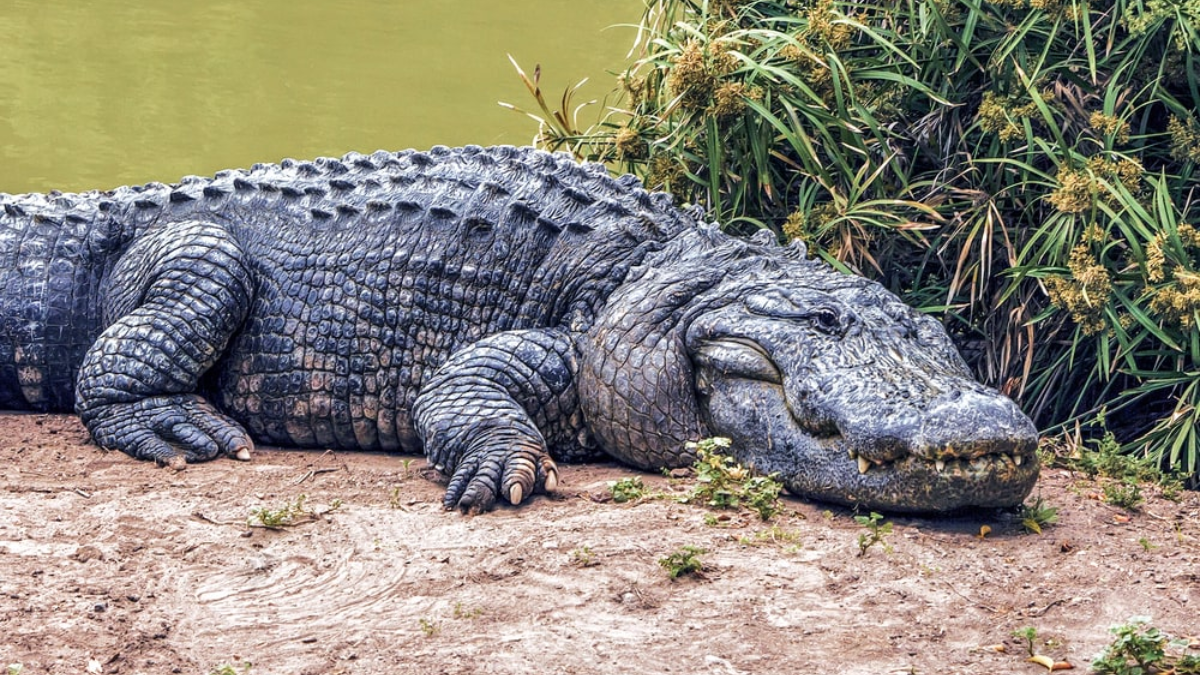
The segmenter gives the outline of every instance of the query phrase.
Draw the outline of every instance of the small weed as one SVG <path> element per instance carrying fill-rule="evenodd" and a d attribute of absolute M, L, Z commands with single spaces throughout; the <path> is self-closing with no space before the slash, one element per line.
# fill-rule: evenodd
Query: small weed
<path fill-rule="evenodd" d="M 340 509 L 343 504 L 341 499 L 333 499 L 326 508 L 309 508 L 306 503 L 307 497 L 304 493 L 292 500 L 279 509 L 274 510 L 263 508 L 253 509 L 247 521 L 248 525 L 254 527 L 264 527 L 270 529 L 280 529 L 314 521 L 326 514 Z"/>
<path fill-rule="evenodd" d="M 799 532 L 792 530 L 785 530 L 777 525 L 773 525 L 769 528 L 759 530 L 747 535 L 743 535 L 738 538 L 738 543 L 744 546 L 756 547 L 767 546 L 777 546 L 783 552 L 790 555 L 799 554 L 802 549 Z"/>
<path fill-rule="evenodd" d="M 252 663 L 245 661 L 240 669 L 228 664 L 223 664 L 216 667 L 211 670 L 209 675 L 249 675 Z"/>
<path fill-rule="evenodd" d="M 1145 537 L 1140 537 L 1138 542 L 1147 553 L 1159 547 L 1151 542 Z"/>
<path fill-rule="evenodd" d="M 1104 502 L 1131 511 L 1137 510 L 1144 500 L 1139 484 L 1135 479 L 1126 478 L 1120 481 L 1111 481 L 1104 485 L 1103 490 Z"/>
<path fill-rule="evenodd" d="M 452 614 L 453 618 L 461 620 L 468 620 L 477 618 L 483 614 L 482 609 L 476 607 L 468 609 L 463 606 L 461 602 L 456 602 Z"/>
<path fill-rule="evenodd" d="M 778 498 L 783 486 L 775 476 L 757 476 L 730 456 L 720 453 L 730 447 L 731 439 L 718 437 L 687 444 L 688 448 L 696 453 L 697 459 L 694 465 L 697 483 L 686 500 L 697 501 L 713 508 L 734 509 L 744 506 L 756 512 L 763 521 L 768 520 L 780 511 Z"/>
<path fill-rule="evenodd" d="M 425 618 L 420 618 L 418 623 L 423 634 L 427 637 L 434 637 L 440 630 L 439 625 L 435 622 Z"/>
<path fill-rule="evenodd" d="M 1169 501 L 1177 503 L 1182 499 L 1183 481 L 1176 477 L 1172 476 L 1162 478 L 1159 483 L 1160 493 L 1163 498 Z"/>
<path fill-rule="evenodd" d="M 402 505 L 401 496 L 401 486 L 396 486 L 391 490 L 389 500 L 389 507 L 392 509 L 400 509 Z"/>
<path fill-rule="evenodd" d="M 572 550 L 570 557 L 570 564 L 580 567 L 590 567 L 599 565 L 600 563 L 593 551 L 590 547 L 586 545 Z"/>
<path fill-rule="evenodd" d="M 1032 505 L 1023 503 L 1018 512 L 1023 527 L 1026 531 L 1040 535 L 1046 527 L 1058 523 L 1057 508 L 1046 505 L 1039 493 Z"/>
<path fill-rule="evenodd" d="M 1024 640 L 1026 645 L 1027 652 L 1030 657 L 1034 656 L 1036 651 L 1035 644 L 1037 637 L 1037 632 L 1034 627 L 1028 626 L 1018 630 L 1014 630 L 1011 634 L 1014 637 Z"/>
<path fill-rule="evenodd" d="M 1096 656 L 1090 666 L 1099 675 L 1142 675 L 1150 673 L 1173 673 L 1177 675 L 1200 675 L 1200 657 L 1178 654 L 1186 647 L 1186 641 L 1175 640 L 1152 625 L 1148 617 L 1133 617 L 1126 623 L 1112 627 L 1110 631 L 1115 637 L 1102 653 Z"/>
<path fill-rule="evenodd" d="M 279 509 L 272 510 L 265 508 L 259 508 L 253 509 L 248 524 L 253 525 L 256 519 L 261 526 L 274 529 L 280 528 L 295 524 L 296 520 L 308 514 L 305 504 L 307 498 L 305 494 L 301 494 L 295 500 L 287 503 Z"/>
<path fill-rule="evenodd" d="M 618 503 L 623 503 L 636 500 L 641 498 L 646 494 L 646 489 L 640 477 L 635 476 L 621 479 L 617 481 L 608 483 L 614 501 Z"/>
<path fill-rule="evenodd" d="M 890 554 L 893 550 L 891 546 L 887 541 L 887 537 L 891 535 L 893 530 L 893 524 L 889 522 L 884 522 L 882 515 L 876 512 L 871 512 L 869 516 L 855 516 L 854 520 L 860 525 L 867 528 L 867 532 L 860 533 L 858 537 L 859 557 L 864 556 L 869 549 L 876 544 L 880 544 L 886 553 Z"/>
<path fill-rule="evenodd" d="M 786 530 L 775 524 L 768 528 L 756 531 L 750 534 L 739 537 L 738 542 L 744 546 L 781 545 L 785 544 L 796 545 L 801 541 L 799 532 L 792 530 Z"/>
<path fill-rule="evenodd" d="M 19 663 L 15 663 L 11 664 L 8 664 L 6 668 L 6 675 L 21 675 L 24 670 L 23 664 Z"/>
<path fill-rule="evenodd" d="M 1046 465 L 1058 465 L 1082 472 L 1092 478 L 1112 479 L 1116 484 L 1107 484 L 1103 487 L 1106 502 L 1133 510 L 1144 501 L 1139 484 L 1150 483 L 1158 485 L 1162 498 L 1172 501 L 1179 501 L 1185 484 L 1179 474 L 1162 470 L 1153 458 L 1122 453 L 1122 448 L 1115 436 L 1106 426 L 1105 414 L 1102 410 L 1094 419 L 1093 424 L 1103 431 L 1102 437 L 1088 441 L 1092 447 L 1086 450 L 1083 442 L 1077 435 L 1066 443 L 1066 451 L 1062 454 L 1054 452 Z M 1125 506 L 1124 500 L 1132 500 L 1133 506 Z"/>
<path fill-rule="evenodd" d="M 707 553 L 706 549 L 690 545 L 686 545 L 657 562 L 666 570 L 670 579 L 675 579 L 685 575 L 699 574 L 705 566 L 698 556 Z"/>

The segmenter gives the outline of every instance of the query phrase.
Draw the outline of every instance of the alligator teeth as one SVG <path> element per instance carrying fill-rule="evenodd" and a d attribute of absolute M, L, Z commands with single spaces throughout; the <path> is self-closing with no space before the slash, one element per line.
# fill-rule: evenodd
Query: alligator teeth
<path fill-rule="evenodd" d="M 935 461 L 935 465 L 936 471 L 940 473 L 944 471 L 946 465 L 944 461 L 939 459 Z"/>
<path fill-rule="evenodd" d="M 855 460 L 859 457 L 856 451 L 852 448 L 848 448 L 848 454 L 850 459 Z"/>
<path fill-rule="evenodd" d="M 971 465 L 974 470 L 981 472 L 986 470 L 988 462 L 985 458 L 981 457 L 975 459 L 971 461 Z"/>
<path fill-rule="evenodd" d="M 870 461 L 860 456 L 857 460 L 859 472 L 861 474 L 866 474 L 871 464 Z"/>
<path fill-rule="evenodd" d="M 1012 457 L 1014 462 L 1017 467 L 1021 466 L 1023 462 L 1023 456 L 1019 454 L 1014 454 Z"/>

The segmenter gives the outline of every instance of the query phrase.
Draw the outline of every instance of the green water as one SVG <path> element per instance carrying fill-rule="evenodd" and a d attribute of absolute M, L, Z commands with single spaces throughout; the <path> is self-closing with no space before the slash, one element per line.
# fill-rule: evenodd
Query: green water
<path fill-rule="evenodd" d="M 554 98 L 581 78 L 592 78 L 582 99 L 601 98 L 613 88 L 608 71 L 621 69 L 635 33 L 632 27 L 644 7 L 640 0 L 409 0 L 258 0 L 136 3 L 125 0 L 4 0 L 0 5 L 0 192 L 73 191 L 176 178 L 287 157 L 306 158 L 347 152 L 465 144 L 528 143 L 537 131 L 534 122 L 497 104 L 501 100 L 531 109 L 533 102 L 506 56 L 511 53 L 528 72 L 543 63 L 543 88 Z M 595 112 L 582 114 L 581 120 L 594 121 Z"/>

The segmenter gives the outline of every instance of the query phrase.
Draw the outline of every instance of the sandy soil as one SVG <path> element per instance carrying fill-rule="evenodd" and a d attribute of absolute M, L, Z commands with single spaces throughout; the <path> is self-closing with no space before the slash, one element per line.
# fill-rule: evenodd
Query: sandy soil
<path fill-rule="evenodd" d="M 176 473 L 95 448 L 72 416 L 1 415 L 0 420 L 0 667 L 21 663 L 23 673 L 210 673 L 224 666 L 259 674 L 508 673 L 1039 673 L 1011 631 L 1032 625 L 1042 638 L 1038 649 L 1085 672 L 1091 657 L 1109 642 L 1108 626 L 1142 614 L 1173 635 L 1200 634 L 1200 494 L 1187 492 L 1179 504 L 1153 497 L 1135 514 L 1101 503 L 1094 483 L 1059 469 L 1044 470 L 1039 492 L 1059 513 L 1061 522 L 1040 536 L 1025 534 L 1010 514 L 988 513 L 947 520 L 895 517 L 890 553 L 877 545 L 858 557 L 859 526 L 848 511 L 788 498 L 787 513 L 766 526 L 748 513 L 706 526 L 703 508 L 659 499 L 619 505 L 607 500 L 607 483 L 634 473 L 616 465 L 563 466 L 561 492 L 517 508 L 471 518 L 440 510 L 441 487 L 422 461 L 378 454 L 260 450 L 251 464 L 223 460 Z M 254 509 L 278 509 L 303 494 L 313 518 L 280 531 L 246 525 Z M 703 547 L 704 576 L 670 580 L 657 561 L 685 544 Z M 666 477 L 646 475 L 646 485 L 659 490 L 685 489 Z"/>

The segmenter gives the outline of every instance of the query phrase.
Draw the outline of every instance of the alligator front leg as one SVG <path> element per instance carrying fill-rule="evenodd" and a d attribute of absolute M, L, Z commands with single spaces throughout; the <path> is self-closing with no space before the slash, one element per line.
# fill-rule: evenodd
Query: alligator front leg
<path fill-rule="evenodd" d="M 429 461 L 451 479 L 443 503 L 446 508 L 474 512 L 490 510 L 500 495 L 515 506 L 536 490 L 554 491 L 558 480 L 557 469 L 547 447 L 572 453 L 588 445 L 574 390 L 575 358 L 573 343 L 563 332 L 555 330 L 522 330 L 492 335 L 454 354 L 422 389 L 414 405 L 414 419 Z"/>
<path fill-rule="evenodd" d="M 245 430 L 195 393 L 200 377 L 217 361 L 231 337 L 247 315 L 254 289 L 241 247 L 224 228 L 208 223 L 190 221 L 168 225 L 140 237 L 116 263 L 102 292 L 106 328 L 85 356 L 76 385 L 76 409 L 98 445 L 181 468 L 185 462 L 206 461 L 222 454 L 248 460 L 253 445 Z"/>

